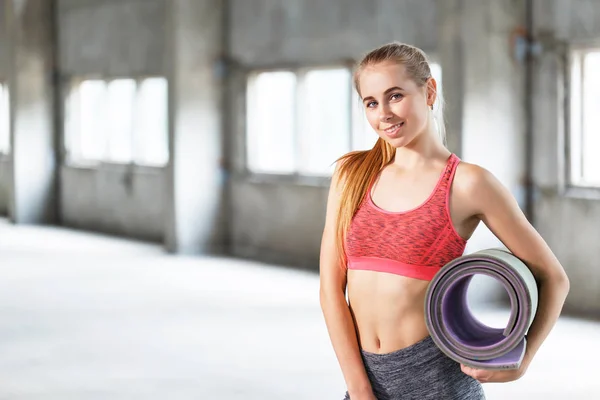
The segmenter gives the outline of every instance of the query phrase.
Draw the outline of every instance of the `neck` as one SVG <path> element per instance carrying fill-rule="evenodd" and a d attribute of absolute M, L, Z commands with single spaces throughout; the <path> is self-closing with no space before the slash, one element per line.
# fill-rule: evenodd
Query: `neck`
<path fill-rule="evenodd" d="M 438 133 L 432 120 L 427 125 L 424 131 L 419 134 L 407 145 L 396 149 L 394 160 L 394 165 L 404 169 L 410 169 L 417 165 L 425 162 L 430 159 L 440 157 L 447 157 L 450 153 L 439 138 Z"/>

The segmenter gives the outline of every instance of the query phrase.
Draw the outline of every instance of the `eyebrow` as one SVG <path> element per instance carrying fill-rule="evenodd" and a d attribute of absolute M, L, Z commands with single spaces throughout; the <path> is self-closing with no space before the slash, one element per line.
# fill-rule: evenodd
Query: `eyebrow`
<path fill-rule="evenodd" d="M 396 86 L 389 88 L 384 92 L 384 95 L 388 94 L 390 92 L 396 90 L 404 91 L 405 90 L 400 87 Z M 366 96 L 368 97 L 363 98 L 363 102 L 367 101 L 368 100 L 375 100 L 374 97 L 370 96 Z"/>

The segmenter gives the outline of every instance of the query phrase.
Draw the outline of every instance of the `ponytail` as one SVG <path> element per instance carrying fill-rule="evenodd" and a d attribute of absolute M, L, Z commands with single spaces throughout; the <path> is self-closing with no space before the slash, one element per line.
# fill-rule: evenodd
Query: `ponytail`
<path fill-rule="evenodd" d="M 340 260 L 340 265 L 345 268 L 346 267 L 347 259 L 345 252 L 345 246 L 346 234 L 354 215 L 367 194 L 367 190 L 371 185 L 382 168 L 393 160 L 395 153 L 395 148 L 380 138 L 379 138 L 371 150 L 351 152 L 338 159 L 338 181 L 341 185 L 341 201 L 338 209 L 336 230 L 337 234 L 336 243 Z"/>

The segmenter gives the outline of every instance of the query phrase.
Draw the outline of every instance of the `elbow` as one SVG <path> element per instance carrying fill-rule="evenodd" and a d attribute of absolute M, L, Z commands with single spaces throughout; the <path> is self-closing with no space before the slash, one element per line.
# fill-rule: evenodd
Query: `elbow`
<path fill-rule="evenodd" d="M 570 281 L 567 275 L 565 273 L 564 276 L 558 281 L 561 283 L 559 283 L 563 289 L 566 295 L 569 293 L 570 289 Z"/>
<path fill-rule="evenodd" d="M 555 276 L 553 280 L 554 281 L 556 286 L 561 288 L 565 293 L 565 294 L 569 292 L 570 288 L 570 281 L 565 271 L 561 268 L 560 273 Z"/>
<path fill-rule="evenodd" d="M 567 275 L 564 270 L 560 273 L 551 275 L 546 279 L 544 280 L 548 285 L 553 287 L 562 292 L 565 296 L 569 293 L 570 289 L 570 281 Z"/>

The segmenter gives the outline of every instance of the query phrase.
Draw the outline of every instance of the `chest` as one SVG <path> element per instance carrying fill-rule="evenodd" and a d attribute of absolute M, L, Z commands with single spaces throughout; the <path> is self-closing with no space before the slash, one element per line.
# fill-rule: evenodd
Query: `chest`
<path fill-rule="evenodd" d="M 367 194 L 374 205 L 380 209 L 391 212 L 404 212 L 412 210 L 426 203 L 436 192 L 439 188 L 440 183 L 439 176 L 434 173 L 424 174 L 418 176 L 393 173 L 386 173 L 384 171 Z"/>

